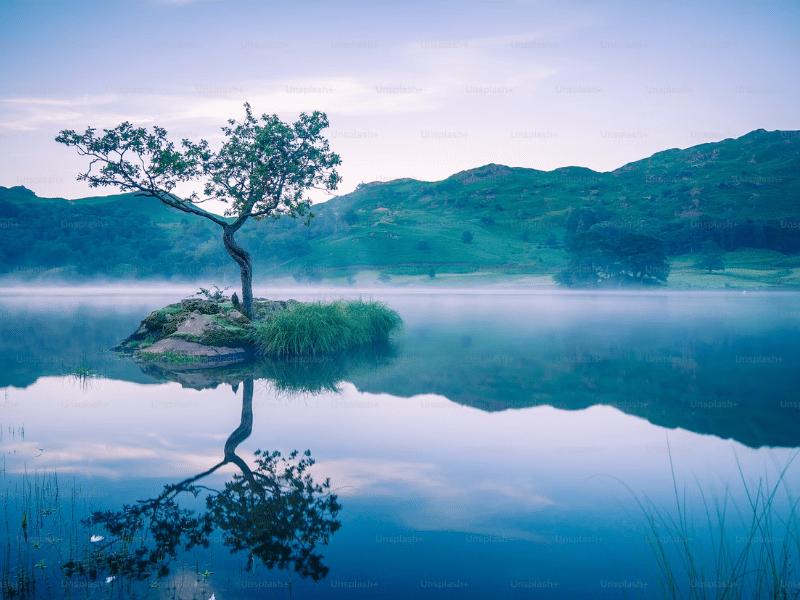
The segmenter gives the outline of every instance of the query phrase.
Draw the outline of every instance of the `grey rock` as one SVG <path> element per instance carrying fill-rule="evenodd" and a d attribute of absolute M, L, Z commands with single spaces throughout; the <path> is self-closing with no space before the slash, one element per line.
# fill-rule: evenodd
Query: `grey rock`
<path fill-rule="evenodd" d="M 181 333 L 194 335 L 202 337 L 206 331 L 222 329 L 222 326 L 217 323 L 211 316 L 197 312 L 193 312 L 177 327 L 177 333 Z"/>

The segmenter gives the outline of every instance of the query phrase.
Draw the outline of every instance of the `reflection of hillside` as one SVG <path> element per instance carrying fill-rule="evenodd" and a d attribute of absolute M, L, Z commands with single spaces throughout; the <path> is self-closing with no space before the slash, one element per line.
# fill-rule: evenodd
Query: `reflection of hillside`
<path fill-rule="evenodd" d="M 213 371 L 172 373 L 157 367 L 146 367 L 146 373 L 136 364 L 101 352 L 119 342 L 141 319 L 142 310 L 134 308 L 117 310 L 8 308 L 0 314 L 0 386 L 28 386 L 41 376 L 61 376 L 86 356 L 100 376 L 142 383 L 173 381 L 197 390 L 224 384 L 235 386 L 248 377 L 269 380 L 280 392 L 311 392 L 334 389 L 341 381 L 352 381 L 362 390 L 405 397 L 425 393 L 439 394 L 459 403 L 490 411 L 547 404 L 572 411 L 598 404 L 612 404 L 627 413 L 645 418 L 654 424 L 734 439 L 750 446 L 800 446 L 800 434 L 792 424 L 798 413 L 796 391 L 800 386 L 800 325 L 795 316 L 796 296 L 773 295 L 744 302 L 727 295 L 711 297 L 687 294 L 645 300 L 608 295 L 591 299 L 579 296 L 496 298 L 483 302 L 444 299 L 429 321 L 414 320 L 414 310 L 424 310 L 429 297 L 408 308 L 402 352 L 387 348 L 366 348 L 346 355 L 256 362 Z"/>
<path fill-rule="evenodd" d="M 359 390 L 407 397 L 418 394 L 438 394 L 458 403 L 489 411 L 548 405 L 567 410 L 580 410 L 596 404 L 611 405 L 663 427 L 676 428 L 733 439 L 751 447 L 772 446 L 800 447 L 800 434 L 785 403 L 795 400 L 800 378 L 795 357 L 800 356 L 800 339 L 777 332 L 745 337 L 715 338 L 711 335 L 688 342 L 677 337 L 647 335 L 637 342 L 622 343 L 586 333 L 545 336 L 534 341 L 484 337 L 474 343 L 468 338 L 440 335 L 435 338 L 421 331 L 406 334 L 404 355 L 393 365 L 379 372 L 351 379 Z"/>
<path fill-rule="evenodd" d="M 134 309 L 104 310 L 100 313 L 87 306 L 44 309 L 30 309 L 18 306 L 2 306 L 0 312 L 0 387 L 12 386 L 23 388 L 33 384 L 39 377 L 62 376 L 82 361 L 86 361 L 98 375 L 140 383 L 152 383 L 151 379 L 143 375 L 137 367 L 129 361 L 120 359 L 107 350 L 115 345 L 141 320 L 140 311 Z"/>

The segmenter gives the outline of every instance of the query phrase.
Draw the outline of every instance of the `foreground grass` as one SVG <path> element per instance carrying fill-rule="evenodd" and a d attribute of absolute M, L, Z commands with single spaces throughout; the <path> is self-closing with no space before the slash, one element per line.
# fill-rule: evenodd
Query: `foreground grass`
<path fill-rule="evenodd" d="M 274 314 L 266 322 L 255 322 L 251 339 L 261 355 L 271 357 L 328 354 L 387 341 L 392 333 L 402 327 L 402 320 L 398 313 L 379 301 L 347 301 L 300 303 Z"/>
<path fill-rule="evenodd" d="M 636 500 L 646 520 L 646 535 L 653 556 L 660 597 L 672 599 L 753 599 L 786 600 L 800 598 L 800 522 L 798 518 L 798 501 L 786 478 L 786 474 L 797 453 L 795 453 L 779 473 L 777 481 L 771 484 L 762 477 L 756 484 L 748 484 L 736 457 L 747 503 L 744 507 L 738 506 L 727 486 L 723 496 L 710 498 L 700 489 L 705 522 L 698 525 L 689 514 L 685 488 L 680 492 L 672 469 L 675 504 L 675 512 L 655 504 L 648 497 Z M 778 492 L 785 490 L 788 508 L 780 510 Z"/>

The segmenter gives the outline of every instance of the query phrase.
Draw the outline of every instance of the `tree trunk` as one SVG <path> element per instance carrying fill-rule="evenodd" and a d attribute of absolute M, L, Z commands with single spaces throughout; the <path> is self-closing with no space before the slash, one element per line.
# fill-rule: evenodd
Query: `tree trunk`
<path fill-rule="evenodd" d="M 262 485 L 257 482 L 252 471 L 247 463 L 235 453 L 237 446 L 251 435 L 253 422 L 253 405 L 254 381 L 252 377 L 249 377 L 243 381 L 243 390 L 242 411 L 240 424 L 237 428 L 229 437 L 225 444 L 224 451 L 224 460 L 223 464 L 232 463 L 238 466 L 247 480 L 251 485 L 251 489 L 260 495 L 263 501 L 265 497 L 265 492 Z"/>
<path fill-rule="evenodd" d="M 230 461 L 235 452 L 237 446 L 251 435 L 253 423 L 253 405 L 254 381 L 252 377 L 249 377 L 243 381 L 243 389 L 242 412 L 240 423 L 236 430 L 231 434 L 225 444 L 224 453 L 226 461 Z"/>
<path fill-rule="evenodd" d="M 254 313 L 252 289 L 252 260 L 250 254 L 237 244 L 233 238 L 236 229 L 226 226 L 223 230 L 223 242 L 226 250 L 231 257 L 236 261 L 240 268 L 242 289 L 242 303 L 244 315 L 251 320 L 254 318 Z"/>

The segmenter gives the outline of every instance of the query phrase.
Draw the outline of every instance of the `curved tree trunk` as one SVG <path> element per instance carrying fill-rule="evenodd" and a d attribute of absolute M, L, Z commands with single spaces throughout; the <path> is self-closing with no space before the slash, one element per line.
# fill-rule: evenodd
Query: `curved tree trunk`
<path fill-rule="evenodd" d="M 240 424 L 234 432 L 230 435 L 225 444 L 224 451 L 224 463 L 233 463 L 239 467 L 246 479 L 250 482 L 253 490 L 258 492 L 263 498 L 264 492 L 263 487 L 257 483 L 251 469 L 246 462 L 235 454 L 236 447 L 251 435 L 253 422 L 253 404 L 254 382 L 253 377 L 249 377 L 243 381 L 243 397 L 242 412 Z"/>
<path fill-rule="evenodd" d="M 240 268 L 241 275 L 243 312 L 251 321 L 254 317 L 254 313 L 252 289 L 252 260 L 250 254 L 236 243 L 233 237 L 237 229 L 226 225 L 223 229 L 223 242 L 226 250 L 231 257 L 236 261 Z"/>
<path fill-rule="evenodd" d="M 252 377 L 249 377 L 243 381 L 242 414 L 240 424 L 234 432 L 230 435 L 225 444 L 224 450 L 225 460 L 230 462 L 232 455 L 234 457 L 237 446 L 251 435 L 253 422 L 253 405 L 254 381 Z"/>

